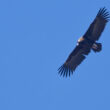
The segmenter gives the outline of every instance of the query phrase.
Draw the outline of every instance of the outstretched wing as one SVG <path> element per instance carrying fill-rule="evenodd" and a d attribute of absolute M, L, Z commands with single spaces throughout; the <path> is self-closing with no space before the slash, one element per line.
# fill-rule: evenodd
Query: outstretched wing
<path fill-rule="evenodd" d="M 79 45 L 77 46 L 76 47 L 69 56 L 66 61 L 58 70 L 60 75 L 66 76 L 67 78 L 68 74 L 70 77 L 70 74 L 74 73 L 72 72 L 75 71 L 76 67 L 81 64 L 82 61 L 86 58 L 85 55 L 88 55 L 89 51 L 90 53 L 90 48 L 88 47 L 83 47 Z"/>
<path fill-rule="evenodd" d="M 104 8 L 106 7 L 102 8 L 101 8 L 98 13 L 95 19 L 94 20 L 85 34 L 84 37 L 94 41 L 98 40 L 106 25 L 106 24 L 109 20 L 110 16 L 106 9 Z"/>

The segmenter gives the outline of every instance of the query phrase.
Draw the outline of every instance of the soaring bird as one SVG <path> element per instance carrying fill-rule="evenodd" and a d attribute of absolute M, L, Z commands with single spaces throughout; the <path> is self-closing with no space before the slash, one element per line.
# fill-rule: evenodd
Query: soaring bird
<path fill-rule="evenodd" d="M 71 53 L 64 64 L 58 69 L 58 72 L 59 74 L 67 77 L 68 76 L 70 76 L 81 63 L 86 57 L 90 52 L 92 49 L 95 52 L 100 52 L 102 49 L 102 44 L 97 42 L 97 39 L 98 41 L 100 37 L 108 21 L 109 21 L 110 15 L 106 8 L 104 7 L 105 8 L 100 8 L 100 9 L 97 14 L 94 20 L 93 21 L 90 25 L 88 29 L 85 34 L 81 37 L 79 39 L 77 42 L 77 44 L 75 48 Z"/>

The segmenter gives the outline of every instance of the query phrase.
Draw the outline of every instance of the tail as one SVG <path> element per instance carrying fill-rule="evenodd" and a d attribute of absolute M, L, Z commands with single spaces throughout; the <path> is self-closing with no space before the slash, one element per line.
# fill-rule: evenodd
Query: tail
<path fill-rule="evenodd" d="M 100 52 L 102 49 L 102 44 L 100 43 L 94 43 L 92 47 L 92 50 L 95 52 Z"/>

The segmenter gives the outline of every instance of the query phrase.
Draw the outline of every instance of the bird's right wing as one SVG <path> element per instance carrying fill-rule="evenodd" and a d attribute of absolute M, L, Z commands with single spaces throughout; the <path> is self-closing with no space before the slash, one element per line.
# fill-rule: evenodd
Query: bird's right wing
<path fill-rule="evenodd" d="M 71 72 L 72 74 L 74 70 L 75 72 L 76 67 L 81 64 L 82 61 L 86 58 L 85 55 L 88 55 L 89 51 L 90 53 L 90 48 L 88 47 L 82 47 L 80 45 L 76 46 L 76 47 L 69 56 L 66 61 L 58 70 L 60 75 L 67 76 L 69 75 L 70 76 Z"/>

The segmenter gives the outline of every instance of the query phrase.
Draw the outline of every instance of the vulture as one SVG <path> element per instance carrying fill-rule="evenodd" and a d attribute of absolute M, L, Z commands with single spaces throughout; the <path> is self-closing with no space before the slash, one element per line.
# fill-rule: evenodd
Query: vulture
<path fill-rule="evenodd" d="M 104 7 L 105 8 L 100 8 L 95 18 L 91 24 L 90 25 L 88 29 L 85 34 L 81 37 L 79 39 L 77 42 L 77 44 L 75 48 L 71 53 L 63 65 L 58 69 L 58 73 L 63 76 L 70 76 L 81 63 L 91 51 L 92 49 L 95 52 L 100 52 L 102 49 L 102 44 L 97 42 L 99 39 L 108 21 L 109 21 L 110 15 L 106 8 Z"/>

